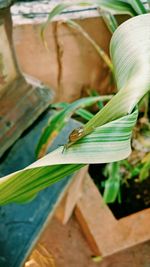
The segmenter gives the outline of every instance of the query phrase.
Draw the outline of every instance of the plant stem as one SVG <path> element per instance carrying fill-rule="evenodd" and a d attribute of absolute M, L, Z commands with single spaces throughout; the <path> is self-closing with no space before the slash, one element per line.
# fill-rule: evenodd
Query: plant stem
<path fill-rule="evenodd" d="M 109 57 L 103 49 L 98 45 L 97 44 L 89 35 L 79 24 L 71 20 L 67 20 L 66 23 L 66 24 L 72 28 L 76 29 L 79 32 L 90 42 L 100 56 L 108 67 L 113 74 L 113 65 Z"/>
<path fill-rule="evenodd" d="M 100 15 L 103 19 L 107 27 L 112 34 L 113 34 L 116 29 L 117 29 L 118 25 L 118 23 L 114 15 L 113 16 L 110 12 L 100 9 L 102 8 L 98 8 L 98 11 Z"/>

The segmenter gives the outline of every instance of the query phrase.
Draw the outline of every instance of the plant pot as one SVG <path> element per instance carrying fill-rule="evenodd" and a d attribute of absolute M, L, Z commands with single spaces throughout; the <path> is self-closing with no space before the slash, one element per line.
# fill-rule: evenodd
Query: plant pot
<path fill-rule="evenodd" d="M 75 209 L 75 214 L 78 221 L 95 255 L 100 255 L 103 257 L 113 255 L 118 252 L 120 252 L 150 240 L 150 230 L 149 226 L 150 216 L 150 209 L 146 209 L 144 210 L 117 220 L 112 213 L 108 206 L 104 203 L 103 199 L 96 186 L 88 174 L 86 174 L 86 178 L 84 181 L 83 192 L 82 196 L 78 202 Z"/>

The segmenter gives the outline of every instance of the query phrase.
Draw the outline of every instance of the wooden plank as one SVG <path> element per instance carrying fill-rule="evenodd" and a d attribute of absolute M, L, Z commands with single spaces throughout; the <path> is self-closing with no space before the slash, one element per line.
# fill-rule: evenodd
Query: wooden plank
<path fill-rule="evenodd" d="M 62 224 L 66 224 L 70 218 L 72 214 L 77 202 L 80 198 L 82 194 L 83 187 L 83 183 L 85 178 L 85 174 L 87 173 L 87 168 L 89 167 L 84 167 L 75 175 L 67 191 L 66 195 L 65 195 L 57 209 L 55 214 L 56 218 L 60 220 Z"/>
<path fill-rule="evenodd" d="M 0 47 L 0 108 L 1 106 L 0 113 L 0 158 L 3 154 L 17 139 L 38 117 L 49 105 L 53 101 L 54 97 L 53 91 L 36 80 L 30 78 L 27 83 L 25 78 L 21 73 L 17 65 L 15 55 L 13 48 L 12 35 L 11 31 L 12 27 L 9 9 L 7 9 L 3 12 L 1 9 L 0 14 L 0 33 L 1 38 Z"/>
<path fill-rule="evenodd" d="M 49 12 L 58 4 L 67 2 L 68 3 L 74 3 L 74 6 L 69 7 L 64 13 L 60 15 L 55 17 L 54 20 L 61 20 L 65 18 L 66 19 L 82 19 L 94 17 L 99 17 L 99 12 L 97 12 L 97 10 L 96 5 L 90 6 L 77 6 L 77 0 L 49 0 L 51 1 L 43 0 L 39 0 L 37 1 L 22 1 L 13 5 L 12 10 L 13 20 L 15 25 L 18 24 L 24 24 L 43 23 L 48 17 Z M 147 1 L 145 0 L 140 0 L 146 5 L 144 6 L 148 7 Z"/>
<path fill-rule="evenodd" d="M 6 30 L 3 23 L 0 26 L 0 34 L 1 38 L 0 45 L 0 97 L 5 90 L 5 89 L 18 75 L 18 73 L 15 66 L 12 52 L 10 48 L 10 45 L 8 41 L 8 36 L 7 38 Z M 1 14 L 0 16 L 1 18 Z"/>
<path fill-rule="evenodd" d="M 84 182 L 84 188 L 83 192 L 82 197 L 78 202 L 75 211 L 76 217 L 95 255 L 101 255 L 104 257 L 108 256 L 140 244 L 149 240 L 150 240 L 150 231 L 149 227 L 150 215 L 150 209 L 147 209 L 129 216 L 123 218 L 119 220 L 116 219 L 106 204 L 104 204 L 102 197 L 93 182 L 88 175 L 87 178 Z"/>
<path fill-rule="evenodd" d="M 14 80 L 9 86 L 6 91 L 0 99 L 0 107 L 1 105 L 0 114 L 0 158 L 6 150 L 17 140 L 24 130 L 28 128 L 38 117 L 49 105 L 53 100 L 53 93 L 50 89 L 40 85 L 38 82 L 37 86 L 27 83 L 23 77 L 18 77 L 20 78 Z"/>
<path fill-rule="evenodd" d="M 45 32 L 45 39 L 48 45 L 48 50 L 46 50 L 40 37 L 41 24 L 18 25 L 14 27 L 14 42 L 17 56 L 21 67 L 24 72 L 36 77 L 45 83 L 55 88 L 56 94 L 56 101 L 64 101 L 71 102 L 81 97 L 86 96 L 89 90 L 93 88 L 101 94 L 110 94 L 113 92 L 114 88 L 110 80 L 109 71 L 105 64 L 91 45 L 81 34 L 65 25 L 58 22 L 54 22 L 49 24 Z M 101 18 L 91 18 L 89 19 L 79 20 L 77 21 L 100 46 L 108 53 L 109 49 L 108 50 L 111 35 Z M 30 48 L 27 47 L 30 42 Z"/>
<path fill-rule="evenodd" d="M 63 3 L 61 2 L 66 2 L 66 0 L 53 0 L 49 1 L 45 0 L 40 0 L 36 1 L 22 1 L 21 3 L 17 3 L 12 6 L 12 13 L 14 25 L 25 24 L 41 23 L 45 22 L 48 17 L 49 12 L 58 4 Z M 71 0 L 66 3 L 71 3 L 71 5 L 74 1 L 74 6 L 71 7 L 66 10 L 68 11 L 62 12 L 64 13 L 60 15 L 55 17 L 54 20 L 57 21 L 65 18 L 70 19 L 76 19 L 83 18 L 81 19 L 93 17 L 98 17 L 99 15 L 95 6 L 91 7 L 91 6 L 87 7 L 83 7 L 79 6 L 76 5 L 76 0 Z"/>
<path fill-rule="evenodd" d="M 150 208 L 148 208 L 144 210 L 131 215 L 120 219 L 118 222 L 120 226 L 121 226 L 123 230 L 122 232 L 123 234 L 122 239 L 122 243 L 121 250 L 134 246 L 137 244 L 143 243 L 150 240 L 150 229 L 149 225 L 150 219 Z"/>
<path fill-rule="evenodd" d="M 107 237 L 108 236 L 114 238 L 114 236 L 112 232 L 112 226 L 116 225 L 117 223 L 111 212 L 108 207 L 104 203 L 101 196 L 100 195 L 98 190 L 92 181 L 88 174 L 87 174 L 86 178 L 84 182 L 84 186 L 83 193 L 81 198 L 78 202 L 75 210 L 75 214 L 79 223 L 80 224 L 83 231 L 95 255 L 100 255 L 109 250 L 110 248 L 107 243 L 108 243 L 106 239 Z M 116 242 L 116 238 L 112 241 Z M 104 240 L 106 240 L 106 241 L 105 243 Z"/>

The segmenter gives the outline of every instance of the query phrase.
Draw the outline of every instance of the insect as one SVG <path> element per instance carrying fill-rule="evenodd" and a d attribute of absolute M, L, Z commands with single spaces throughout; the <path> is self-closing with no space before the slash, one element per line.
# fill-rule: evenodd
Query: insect
<path fill-rule="evenodd" d="M 81 127 L 74 129 L 69 136 L 69 142 L 75 142 L 76 141 L 84 135 L 84 130 L 82 126 Z"/>
<path fill-rule="evenodd" d="M 69 147 L 70 143 L 74 143 L 75 142 L 80 138 L 85 135 L 83 127 L 81 125 L 81 127 L 74 129 L 70 134 L 68 140 L 69 140 L 67 144 L 65 144 L 62 152 L 62 154 L 65 150 L 66 149 Z"/>

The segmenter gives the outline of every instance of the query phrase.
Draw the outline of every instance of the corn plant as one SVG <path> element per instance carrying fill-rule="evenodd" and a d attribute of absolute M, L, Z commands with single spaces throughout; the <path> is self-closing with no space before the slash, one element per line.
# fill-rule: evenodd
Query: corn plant
<path fill-rule="evenodd" d="M 150 88 L 150 54 L 149 50 L 150 44 L 150 14 L 145 14 L 128 20 L 120 26 L 118 28 L 113 35 L 110 45 L 110 52 L 114 70 L 115 77 L 119 91 L 103 108 L 82 127 L 81 131 L 76 128 L 76 134 L 73 139 L 71 134 L 68 138 L 68 143 L 66 149 L 62 146 L 55 150 L 36 162 L 24 169 L 4 177 L 0 181 L 0 204 L 3 205 L 13 202 L 17 202 L 21 203 L 33 198 L 41 190 L 60 180 L 64 177 L 78 170 L 87 164 L 94 163 L 104 163 L 112 162 L 124 159 L 130 154 L 131 150 L 130 142 L 133 128 L 136 122 L 138 114 L 137 105 Z M 132 15 L 142 12 L 144 6 L 136 5 L 139 1 L 106 1 L 97 0 L 96 2 L 109 8 L 113 6 L 120 12 L 122 8 Z"/>

